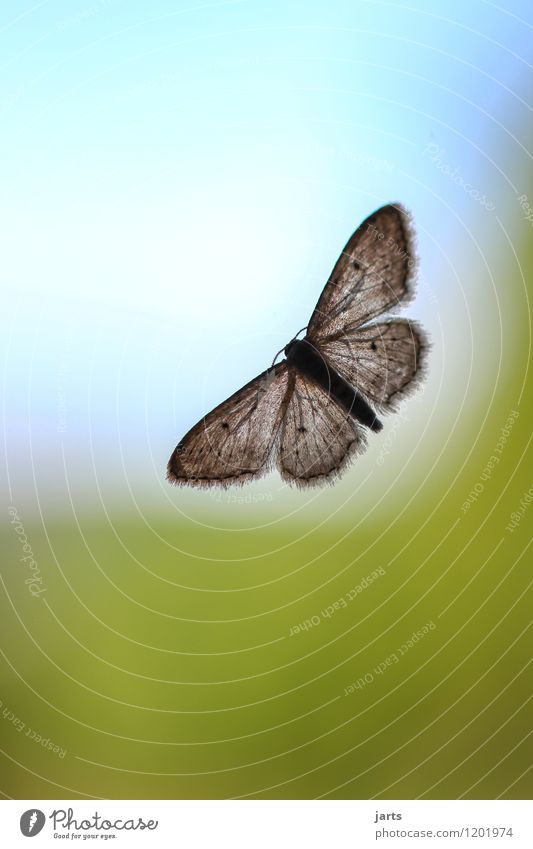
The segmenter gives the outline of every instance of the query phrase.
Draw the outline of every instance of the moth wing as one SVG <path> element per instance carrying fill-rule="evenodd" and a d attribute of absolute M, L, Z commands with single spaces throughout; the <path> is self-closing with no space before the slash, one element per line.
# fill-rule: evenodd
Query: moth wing
<path fill-rule="evenodd" d="M 277 460 L 278 469 L 283 479 L 300 487 L 320 485 L 325 481 L 339 476 L 354 456 L 365 449 L 366 445 L 364 430 L 325 390 L 296 370 L 291 369 L 290 376 L 292 387 L 282 424 L 280 439 L 280 448 Z"/>
<path fill-rule="evenodd" d="M 289 372 L 286 362 L 282 362 L 257 377 L 209 413 L 192 428 L 175 448 L 167 466 L 167 477 L 172 484 L 202 487 L 241 484 L 261 477 L 269 469 L 272 459 L 272 452 L 287 403 L 288 378 Z"/>
<path fill-rule="evenodd" d="M 404 319 L 391 319 L 383 322 L 371 323 L 350 333 L 322 342 L 319 350 L 329 365 L 379 409 L 386 412 L 394 410 L 398 400 L 407 395 L 417 386 L 423 376 L 428 345 L 423 331 L 416 322 Z"/>
<path fill-rule="evenodd" d="M 410 297 L 410 281 L 415 263 L 415 257 L 408 214 L 400 205 L 388 205 L 379 209 L 366 219 L 350 238 L 339 258 L 313 312 L 307 331 L 308 338 L 315 344 L 327 338 L 348 332 L 396 307 Z"/>

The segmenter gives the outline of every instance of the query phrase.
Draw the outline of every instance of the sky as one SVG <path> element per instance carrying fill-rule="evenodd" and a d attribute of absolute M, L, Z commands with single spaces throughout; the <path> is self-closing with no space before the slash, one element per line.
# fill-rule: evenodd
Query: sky
<path fill-rule="evenodd" d="M 0 342 L 5 369 L 7 484 L 34 501 L 50 492 L 50 505 L 74 497 L 94 499 L 100 486 L 127 509 L 133 506 L 128 487 L 167 502 L 163 470 L 174 444 L 206 412 L 270 364 L 277 351 L 306 323 L 343 244 L 362 220 L 383 203 L 398 200 L 413 212 L 420 254 L 419 297 L 408 311 L 427 326 L 435 350 L 423 407 L 429 417 L 437 399 L 460 404 L 449 374 L 472 374 L 475 335 L 499 334 L 501 298 L 493 265 L 509 251 L 509 232 L 527 228 L 519 201 L 530 156 L 524 143 L 531 31 L 527 4 L 332 2 L 127 3 L 117 0 L 69 3 L 3 4 L 0 34 L 3 73 L 0 85 L 4 326 Z M 488 359 L 496 365 L 500 343 L 491 338 L 480 371 L 469 384 L 469 398 L 485 397 Z"/>

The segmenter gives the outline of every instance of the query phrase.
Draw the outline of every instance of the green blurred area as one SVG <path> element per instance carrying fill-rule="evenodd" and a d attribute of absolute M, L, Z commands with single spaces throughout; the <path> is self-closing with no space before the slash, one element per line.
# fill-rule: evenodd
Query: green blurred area
<path fill-rule="evenodd" d="M 513 530 L 505 530 L 531 483 L 524 453 L 530 434 L 531 395 L 520 394 L 528 349 L 517 339 L 507 352 L 494 403 L 461 419 L 454 439 L 429 476 L 427 463 L 417 463 L 403 505 L 394 490 L 372 511 L 365 502 L 347 498 L 332 521 L 317 522 L 316 511 L 264 525 L 264 505 L 256 501 L 233 513 L 234 527 L 211 528 L 220 518 L 209 501 L 196 499 L 193 518 L 167 521 L 81 514 L 54 520 L 23 522 L 47 591 L 33 598 L 25 581 L 29 574 L 13 524 L 4 531 L 6 612 L 1 621 L 4 792 L 13 797 L 209 798 L 213 797 L 306 798 L 327 794 L 331 798 L 458 798 L 529 798 L 531 750 L 527 737 L 531 725 L 529 661 L 531 647 L 527 513 Z M 512 411 L 517 411 L 494 469 L 466 508 Z M 28 728 L 67 751 L 63 756 L 42 747 Z M 358 586 L 354 599 L 328 613 L 327 608 Z M 406 641 L 430 622 L 432 627 L 405 650 Z M 315 625 L 290 634 L 308 619 Z"/>

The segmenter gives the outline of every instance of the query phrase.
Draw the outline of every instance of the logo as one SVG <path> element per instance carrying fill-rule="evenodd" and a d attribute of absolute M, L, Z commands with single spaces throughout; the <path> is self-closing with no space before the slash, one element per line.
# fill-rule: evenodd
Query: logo
<path fill-rule="evenodd" d="M 37 809 L 30 809 L 23 813 L 20 819 L 20 828 L 23 835 L 27 837 L 32 837 L 38 834 L 42 829 L 46 820 L 44 813 Z"/>

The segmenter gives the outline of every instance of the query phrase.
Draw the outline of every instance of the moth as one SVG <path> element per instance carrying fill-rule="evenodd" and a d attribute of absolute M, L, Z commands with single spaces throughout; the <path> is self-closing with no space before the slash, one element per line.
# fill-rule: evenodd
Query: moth
<path fill-rule="evenodd" d="M 409 216 L 399 204 L 389 204 L 370 215 L 353 234 L 341 254 L 319 298 L 303 338 L 294 337 L 284 348 L 285 358 L 255 378 L 205 416 L 181 439 L 168 462 L 167 479 L 174 484 L 201 487 L 239 485 L 262 477 L 275 463 L 284 481 L 302 488 L 336 480 L 354 457 L 366 448 L 366 434 L 383 429 L 378 414 L 394 411 L 398 401 L 412 391 L 422 379 L 427 345 L 423 329 L 413 320 L 382 316 L 407 303 L 414 294 L 415 261 Z"/>

